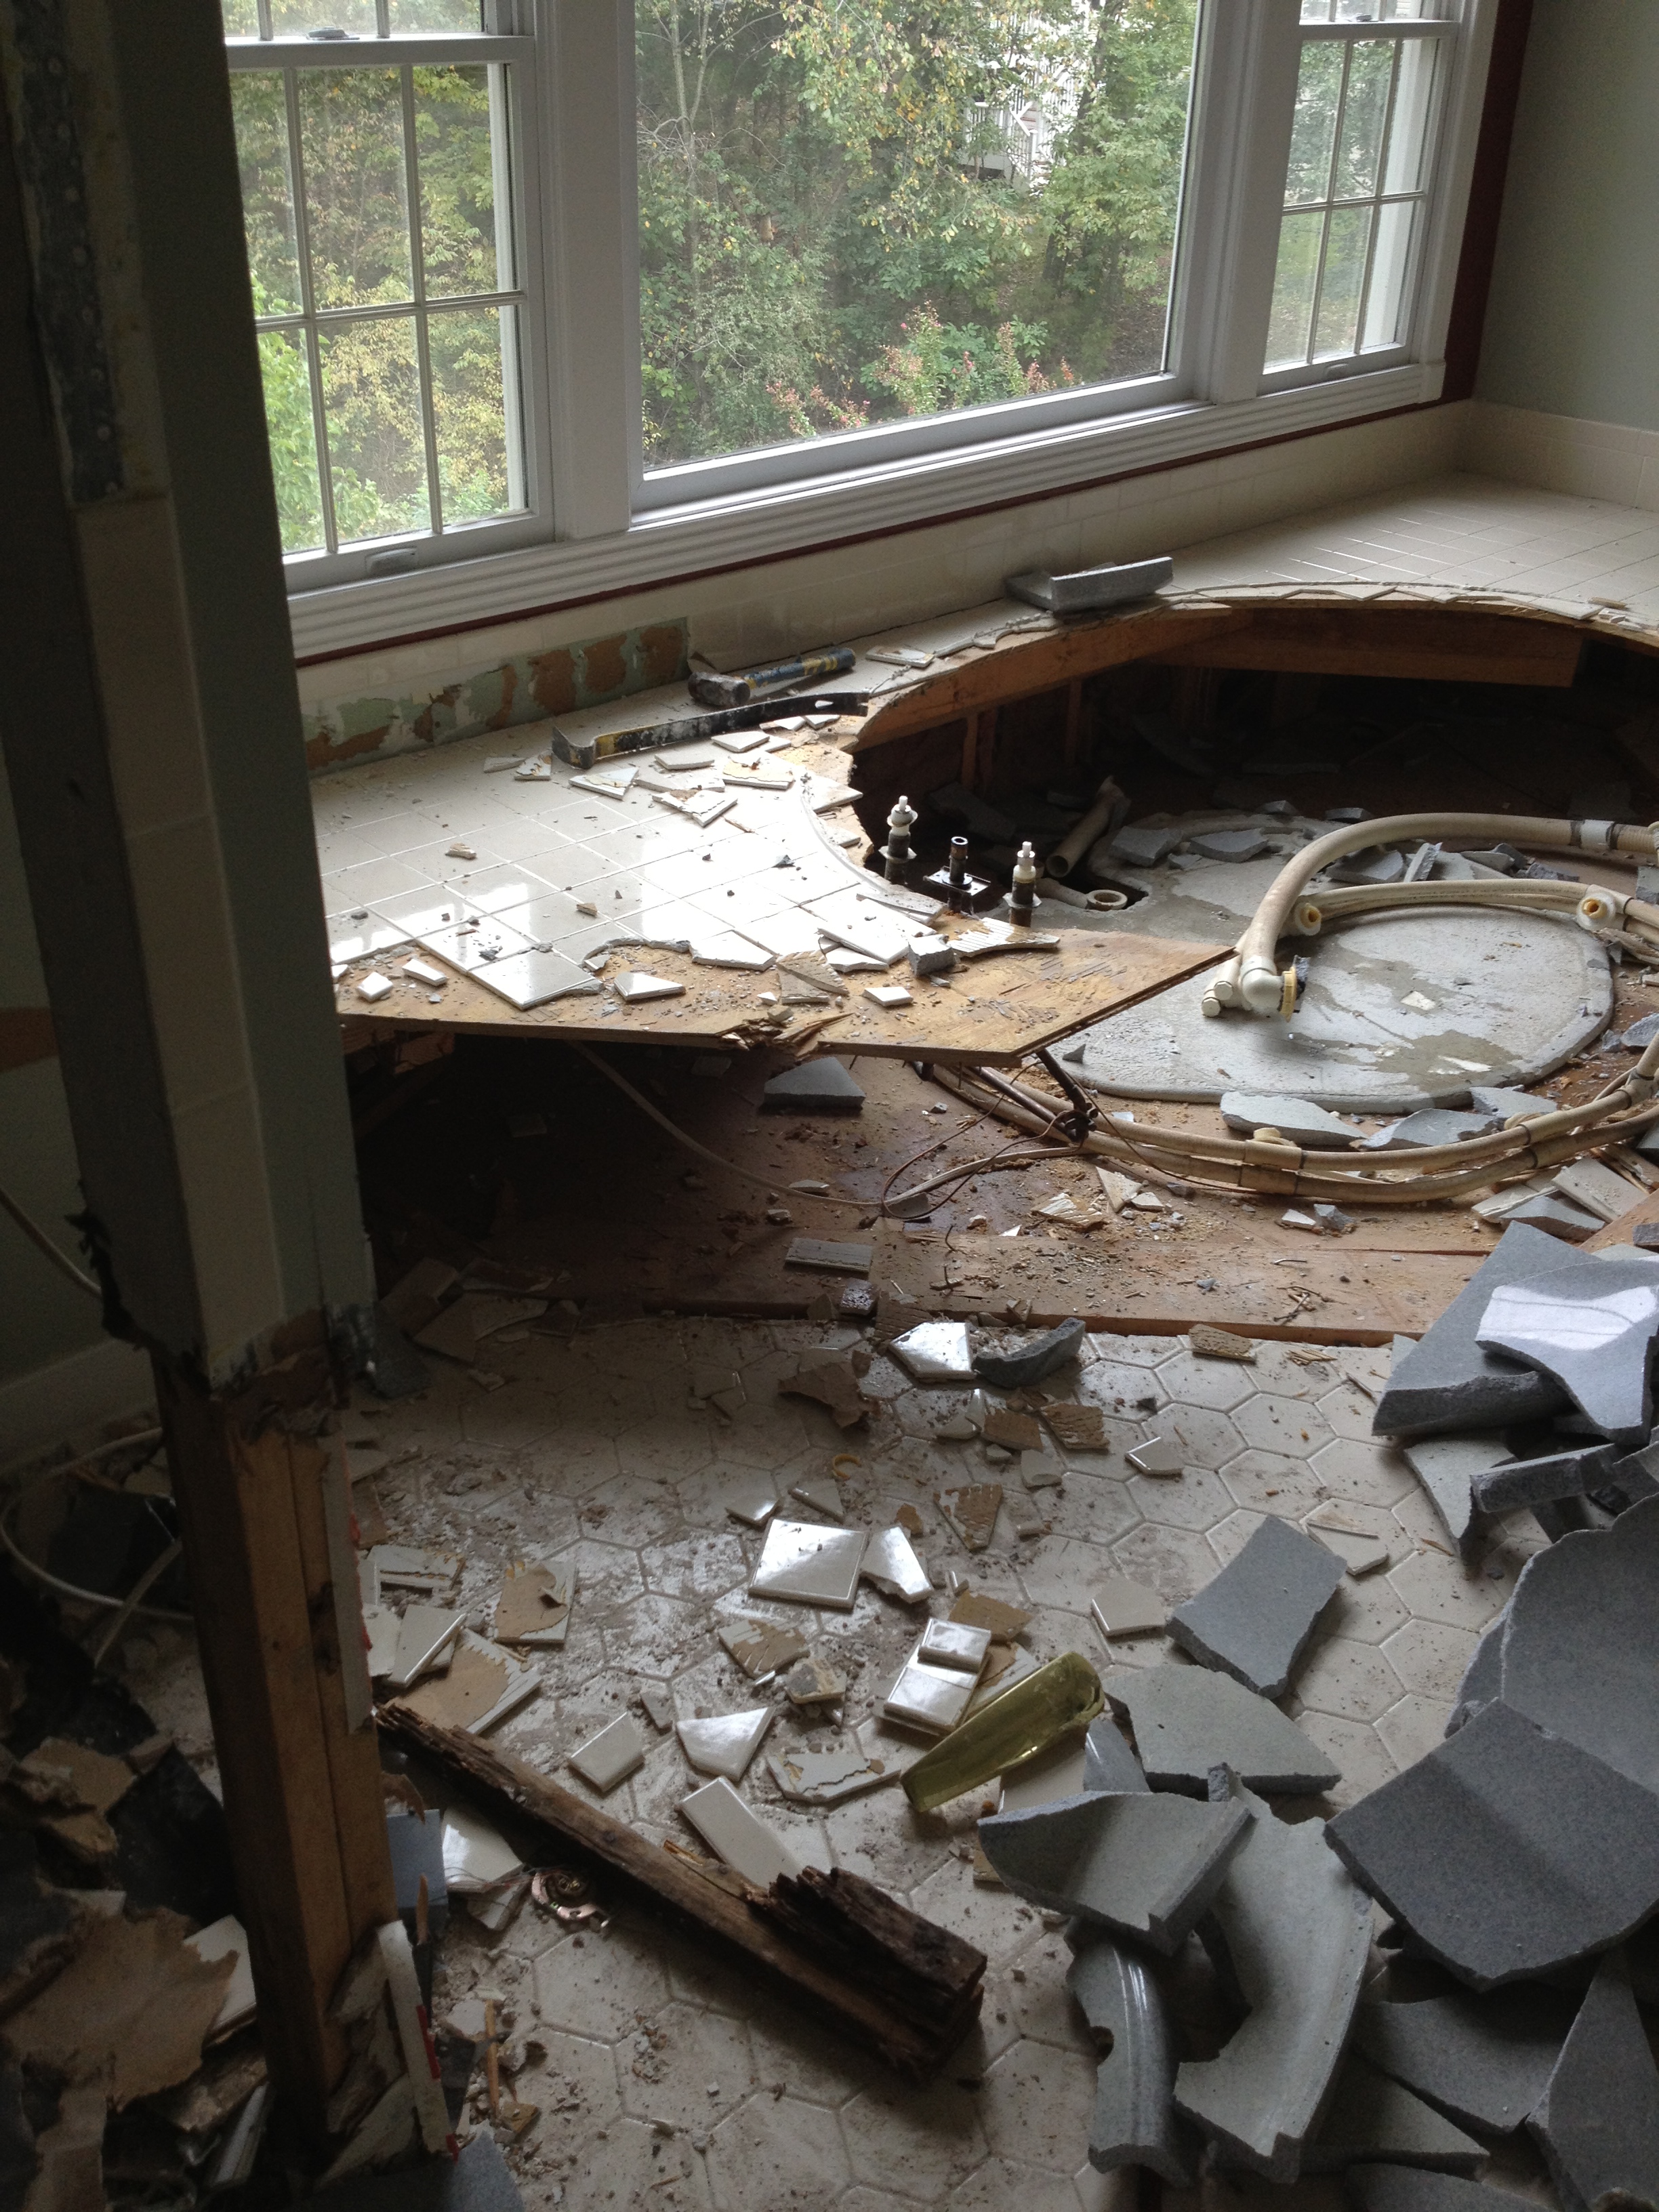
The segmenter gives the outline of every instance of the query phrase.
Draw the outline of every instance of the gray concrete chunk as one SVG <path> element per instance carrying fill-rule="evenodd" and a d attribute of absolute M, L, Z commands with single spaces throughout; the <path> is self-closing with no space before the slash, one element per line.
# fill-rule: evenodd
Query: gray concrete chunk
<path fill-rule="evenodd" d="M 1565 2212 L 1588 2212 L 1613 2195 L 1650 2207 L 1659 2205 L 1659 2077 L 1621 1958 L 1615 1955 L 1602 1960 L 1528 2126 L 1541 2148 Z"/>
<path fill-rule="evenodd" d="M 1376 1435 L 1410 1438 L 1453 1431 L 1486 1429 L 1548 1415 L 1567 1401 L 1561 1386 L 1528 1366 L 1480 1348 L 1476 1335 L 1492 1296 L 1500 1287 L 1562 1267 L 1559 1243 L 1536 1229 L 1513 1223 L 1462 1291 L 1408 1353 L 1397 1357 L 1372 1423 Z"/>
<path fill-rule="evenodd" d="M 1318 1104 L 1293 1097 L 1227 1091 L 1220 1098 L 1219 1108 L 1225 1127 L 1234 1133 L 1251 1137 L 1258 1127 L 1272 1127 L 1304 1149 L 1340 1149 L 1352 1146 L 1361 1133 L 1351 1123 Z"/>
<path fill-rule="evenodd" d="M 1368 2163 L 1352 2166 L 1345 2176 L 1344 2191 L 1358 2212 L 1539 2212 L 1537 2200 L 1449 2174 L 1396 2166 Z"/>
<path fill-rule="evenodd" d="M 1091 1936 L 1077 1953 L 1066 1974 L 1067 1987 L 1085 2014 L 1100 2050 L 1088 2149 L 1090 2165 L 1105 2172 L 1129 2165 L 1146 2166 L 1176 2188 L 1193 2185 L 1194 2147 L 1174 2112 L 1171 2098 L 1176 2063 L 1176 2045 L 1161 1994 L 1143 1960 L 1110 1939 Z"/>
<path fill-rule="evenodd" d="M 1220 1764 L 1230 1766 L 1249 1790 L 1310 1795 L 1334 1787 L 1340 1771 L 1304 1731 L 1272 1705 L 1228 1675 L 1205 1668 L 1165 1665 L 1108 1679 L 1108 1696 L 1130 1719 L 1142 1765 L 1152 1787 L 1206 1796 L 1210 1772 Z"/>
<path fill-rule="evenodd" d="M 1173 1954 L 1204 1912 L 1250 1825 L 1250 1809 L 1240 1804 L 1210 1805 L 1148 1792 L 1145 1795 L 1092 1793 L 1028 1812 L 988 1816 L 978 1823 L 981 1848 L 1006 1888 L 1047 1909 L 1073 1914 L 1119 1933 L 1138 1937 L 1165 1954 Z"/>
<path fill-rule="evenodd" d="M 1229 1674 L 1265 1698 L 1282 1695 L 1320 1614 L 1344 1577 L 1345 1564 L 1326 1547 L 1286 1522 L 1269 1516 L 1262 1521 L 1237 1556 L 1200 1592 L 1170 1615 L 1169 1633 L 1192 1657 Z"/>
<path fill-rule="evenodd" d="M 1487 2162 L 1486 2148 L 1407 2087 L 1350 2053 L 1316 2140 L 1305 2148 L 1301 2165 L 1304 2174 L 1342 2170 L 1358 2162 L 1381 2161 L 1465 2175 L 1477 2174 Z"/>
<path fill-rule="evenodd" d="M 1633 1255 L 1628 1259 L 1587 1255 L 1533 1279 L 1512 1282 L 1495 1288 L 1478 1327 L 1476 1340 L 1483 1351 L 1516 1360 L 1551 1378 L 1603 1434 L 1633 1448 L 1645 1442 L 1654 1419 L 1650 1372 L 1656 1337 L 1659 1337 L 1659 1256 Z"/>
<path fill-rule="evenodd" d="M 1370 1893 L 1409 1929 L 1417 1945 L 1476 1990 L 1547 1974 L 1622 1940 L 1659 1905 L 1659 1829 L 1651 1794 L 1579 1747 L 1543 1730 L 1498 1698 L 1427 1754 L 1329 1822 L 1325 1833 L 1333 1849 Z"/>
<path fill-rule="evenodd" d="M 1137 1794 L 1147 1791 L 1151 1786 L 1136 1756 L 1109 1716 L 1103 1713 L 1090 1725 L 1085 1741 L 1085 1756 L 1082 1786 L 1085 1791 L 1118 1794 Z"/>
<path fill-rule="evenodd" d="M 1249 2008 L 1243 2021 L 1214 2059 L 1183 2063 L 1176 2073 L 1176 2107 L 1218 2141 L 1226 2156 L 1279 2182 L 1296 2179 L 1303 2145 L 1316 2126 L 1347 2036 L 1367 1960 L 1370 1903 L 1325 1845 L 1322 1822 L 1284 1823 L 1235 1782 L 1233 1790 L 1256 1815 L 1244 1844 L 1232 1859 L 1200 1934 Z"/>
<path fill-rule="evenodd" d="M 1470 1487 L 1474 1510 L 1496 1515 L 1563 1498 L 1581 1497 L 1595 1489 L 1610 1474 L 1618 1456 L 1613 1447 L 1602 1444 L 1524 1460 L 1515 1460 L 1476 1475 Z"/>
<path fill-rule="evenodd" d="M 1462 2124 L 1506 2133 L 1521 2125 L 1541 2097 L 1572 2021 L 1577 2001 L 1562 1992 L 1526 1984 L 1477 1996 L 1464 1993 L 1415 2002 L 1370 2002 L 1361 2006 L 1354 2027 L 1353 2047 L 1393 2080 L 1401 2081 Z"/>
<path fill-rule="evenodd" d="M 1500 1434 L 1492 1431 L 1461 1436 L 1425 1437 L 1401 1445 L 1402 1453 L 1455 1541 L 1462 1546 L 1472 1534 L 1475 1510 L 1474 1491 L 1475 1483 L 1490 1472 L 1508 1463 L 1514 1456 Z"/>
<path fill-rule="evenodd" d="M 1564 1737 L 1632 1782 L 1659 1791 L 1659 1498 L 1632 1508 L 1604 1530 L 1574 1531 L 1527 1561 L 1507 1609 L 1502 1645 L 1502 1694 L 1505 1704 L 1540 1728 Z"/>
<path fill-rule="evenodd" d="M 975 1375 L 998 1390 L 1023 1389 L 1079 1358 L 1087 1333 L 1082 1319 L 1070 1318 L 1014 1352 L 981 1352 L 972 1362 Z"/>

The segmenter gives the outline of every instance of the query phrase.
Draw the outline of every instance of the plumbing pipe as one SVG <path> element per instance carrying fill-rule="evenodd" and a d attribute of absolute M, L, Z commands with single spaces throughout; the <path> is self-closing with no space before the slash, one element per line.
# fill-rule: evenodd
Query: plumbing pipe
<path fill-rule="evenodd" d="M 1127 811 L 1127 798 L 1114 778 L 1108 776 L 1099 787 L 1094 803 L 1048 856 L 1045 865 L 1047 874 L 1060 881 L 1069 877 L 1078 862 L 1098 838 L 1122 817 L 1118 810 Z"/>

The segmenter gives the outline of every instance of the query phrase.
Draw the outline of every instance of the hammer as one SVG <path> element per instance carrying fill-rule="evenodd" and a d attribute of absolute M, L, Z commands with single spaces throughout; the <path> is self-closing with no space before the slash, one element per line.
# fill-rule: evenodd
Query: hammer
<path fill-rule="evenodd" d="M 802 656 L 792 660 L 738 675 L 714 673 L 696 673 L 689 680 L 690 695 L 700 703 L 712 708 L 728 708 L 750 704 L 758 690 L 777 684 L 803 683 L 845 672 L 854 665 L 857 656 L 853 648 L 842 647 Z"/>

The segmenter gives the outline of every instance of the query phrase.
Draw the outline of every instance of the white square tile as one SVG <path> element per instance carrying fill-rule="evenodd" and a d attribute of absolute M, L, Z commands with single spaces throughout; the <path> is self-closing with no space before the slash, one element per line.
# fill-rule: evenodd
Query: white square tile
<path fill-rule="evenodd" d="M 762 1553 L 748 1585 L 750 1595 L 852 1610 L 867 1537 L 863 1530 L 836 1529 L 775 1519 L 769 1525 Z"/>
<path fill-rule="evenodd" d="M 630 1716 L 623 1713 L 569 1754 L 568 1764 L 602 1794 L 607 1794 L 645 1763 L 645 1746 L 637 1726 Z"/>
<path fill-rule="evenodd" d="M 723 1777 L 708 1783 L 683 1801 L 679 1808 L 712 1850 L 754 1888 L 769 1889 L 780 1875 L 799 1879 L 803 1865 L 780 1835 L 757 1815 Z"/>

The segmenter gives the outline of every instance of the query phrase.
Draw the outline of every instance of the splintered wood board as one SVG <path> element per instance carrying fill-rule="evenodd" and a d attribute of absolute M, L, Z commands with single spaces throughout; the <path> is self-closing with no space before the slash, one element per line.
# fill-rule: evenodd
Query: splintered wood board
<path fill-rule="evenodd" d="M 759 994 L 780 988 L 775 971 L 754 974 L 696 965 L 688 955 L 649 951 L 611 956 L 611 974 L 631 965 L 685 984 L 684 996 L 625 1006 L 609 998 L 578 996 L 521 1012 L 470 977 L 452 969 L 440 1006 L 428 1006 L 424 992 L 404 992 L 370 1007 L 347 981 L 337 993 L 337 1012 L 355 1028 L 367 1015 L 378 1032 L 404 1030 L 511 1036 L 529 1035 L 595 1043 L 634 1040 L 709 1051 L 758 1044 L 910 1060 L 1003 1065 L 1197 974 L 1224 954 L 1225 946 L 1116 933 L 1060 930 L 1057 952 L 994 954 L 964 965 L 942 983 L 912 979 L 903 961 L 886 974 L 848 976 L 847 1000 L 794 1009 L 787 1029 L 770 1029 Z M 863 997 L 863 986 L 901 981 L 912 990 L 913 1005 L 883 1010 Z M 395 974 L 401 955 L 385 957 Z"/>
<path fill-rule="evenodd" d="M 921 1237 L 885 1221 L 872 1229 L 875 1253 L 869 1279 L 880 1299 L 883 1327 L 902 1326 L 907 1309 L 891 1295 L 896 1290 L 928 1311 L 952 1317 L 1000 1317 L 1010 1304 L 1030 1301 L 1030 1325 L 1042 1328 L 1077 1316 L 1092 1329 L 1120 1334 L 1181 1334 L 1197 1321 L 1286 1341 L 1382 1345 L 1398 1334 L 1420 1335 L 1465 1285 L 1480 1261 L 1477 1257 L 1414 1252 L 1395 1255 L 1353 1249 L 1348 1238 L 1311 1251 L 1304 1265 L 1277 1267 L 1257 1248 L 1220 1254 L 1206 1246 L 1201 1260 L 1175 1247 L 1133 1249 L 1081 1237 L 1009 1240 L 981 1232 Z M 1214 1291 L 1199 1290 L 1199 1278 L 1214 1281 Z"/>

